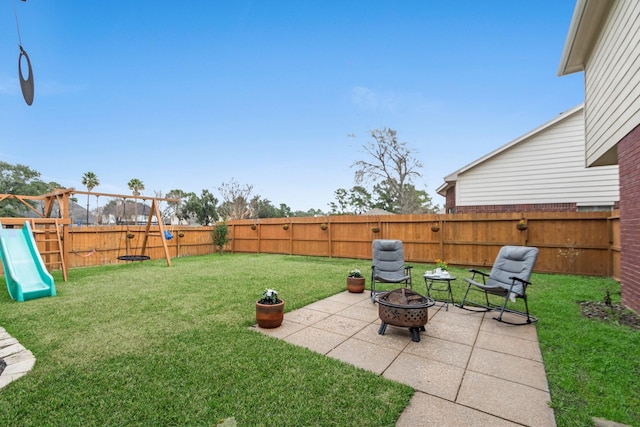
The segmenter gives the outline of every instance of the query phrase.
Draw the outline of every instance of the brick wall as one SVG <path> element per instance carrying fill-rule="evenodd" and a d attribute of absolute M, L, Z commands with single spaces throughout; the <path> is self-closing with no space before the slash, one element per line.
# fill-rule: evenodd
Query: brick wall
<path fill-rule="evenodd" d="M 563 203 L 529 204 L 493 205 L 459 206 L 455 206 L 455 185 L 446 191 L 445 213 L 498 213 L 521 212 L 578 212 L 577 203 Z M 620 209 L 620 202 L 615 202 L 612 209 Z"/>
<path fill-rule="evenodd" d="M 455 213 L 492 213 L 515 212 L 577 212 L 577 207 L 576 203 L 549 203 L 547 204 L 524 204 L 502 205 L 489 205 L 467 206 L 459 206 L 455 208 Z"/>
<path fill-rule="evenodd" d="M 621 276 L 622 300 L 623 304 L 637 312 L 640 312 L 640 126 L 638 126 L 618 143 L 618 153 L 620 184 L 620 225 L 621 247 Z"/>
<path fill-rule="evenodd" d="M 445 213 L 449 213 L 451 209 L 455 209 L 455 199 L 456 201 L 455 194 L 455 185 L 447 190 L 446 195 Z M 452 211 L 450 212 L 456 212 L 454 211 L 456 210 Z"/>

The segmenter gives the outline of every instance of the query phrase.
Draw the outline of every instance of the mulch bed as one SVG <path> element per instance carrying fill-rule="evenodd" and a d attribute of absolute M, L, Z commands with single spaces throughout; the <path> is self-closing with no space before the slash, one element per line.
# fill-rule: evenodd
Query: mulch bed
<path fill-rule="evenodd" d="M 635 330 L 640 330 L 640 316 L 619 303 L 614 303 L 596 302 L 588 301 L 588 302 L 579 302 L 582 316 L 587 318 L 623 326 L 628 326 Z"/>

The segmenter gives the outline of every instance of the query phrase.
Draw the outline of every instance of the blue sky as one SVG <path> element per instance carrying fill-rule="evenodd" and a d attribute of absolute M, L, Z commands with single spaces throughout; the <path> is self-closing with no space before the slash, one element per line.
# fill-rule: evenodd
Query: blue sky
<path fill-rule="evenodd" d="M 365 0 L 233 1 L 196 0 L 78 1 L 16 1 L 22 44 L 30 56 L 34 71 L 35 97 L 32 107 L 26 105 L 20 93 L 17 68 L 18 40 L 12 0 L 0 2 L 0 160 L 27 165 L 41 173 L 41 179 L 85 191 L 80 179 L 87 170 L 96 173 L 102 183 L 94 191 L 130 194 L 127 183 L 132 178 L 143 180 L 146 195 L 178 189 L 199 193 L 206 188 L 219 197 L 218 186 L 231 180 L 254 186 L 254 193 L 297 210 L 319 209 L 328 211 L 336 189 L 354 186 L 353 162 L 364 157 L 361 146 L 369 140 L 370 129 L 396 128 L 399 139 L 408 143 L 424 166 L 415 186 L 428 191 L 438 205 L 445 202 L 435 191 L 443 182 L 443 177 L 584 101 L 582 73 L 559 78 L 556 73 L 576 0 L 396 1 Z"/>

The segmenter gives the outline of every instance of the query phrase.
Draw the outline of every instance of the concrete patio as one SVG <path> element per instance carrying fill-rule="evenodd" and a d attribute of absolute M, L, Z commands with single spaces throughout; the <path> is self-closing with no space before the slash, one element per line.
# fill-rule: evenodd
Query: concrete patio
<path fill-rule="evenodd" d="M 398 421 L 397 426 L 459 426 L 480 425 L 503 426 L 555 426 L 554 412 L 549 406 L 550 395 L 534 325 L 518 326 L 507 325 L 493 320 L 494 313 L 474 313 L 449 305 L 448 310 L 439 303 L 429 309 L 429 320 L 419 342 L 413 342 L 408 328 L 388 326 L 385 335 L 377 334 L 380 323 L 377 304 L 370 302 L 369 293 L 353 294 L 346 291 L 286 314 L 282 326 L 274 329 L 254 328 L 266 334 L 357 366 L 414 388 L 416 393 Z"/>

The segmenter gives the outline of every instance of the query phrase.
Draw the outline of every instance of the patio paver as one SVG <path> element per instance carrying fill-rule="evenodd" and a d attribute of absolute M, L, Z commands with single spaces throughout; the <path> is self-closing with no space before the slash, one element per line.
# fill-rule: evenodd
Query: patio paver
<path fill-rule="evenodd" d="M 36 359 L 32 353 L 7 333 L 5 329 L 0 327 L 0 357 L 6 365 L 4 369 L 0 374 L 0 389 L 17 379 L 25 375 L 32 369 L 35 364 Z"/>
<path fill-rule="evenodd" d="M 480 425 L 505 426 L 523 425 L 545 427 L 555 427 L 553 409 L 549 407 L 550 396 L 534 325 L 516 326 L 503 324 L 493 320 L 494 313 L 475 313 L 449 305 L 449 310 L 436 306 L 429 308 L 429 320 L 419 342 L 413 342 L 408 328 L 389 326 L 384 335 L 379 335 L 378 306 L 370 301 L 368 291 L 362 294 L 351 294 L 346 291 L 286 314 L 282 327 L 272 330 L 253 327 L 258 331 L 376 373 L 389 379 L 409 385 L 417 391 L 398 421 L 397 426 L 457 426 Z"/>

